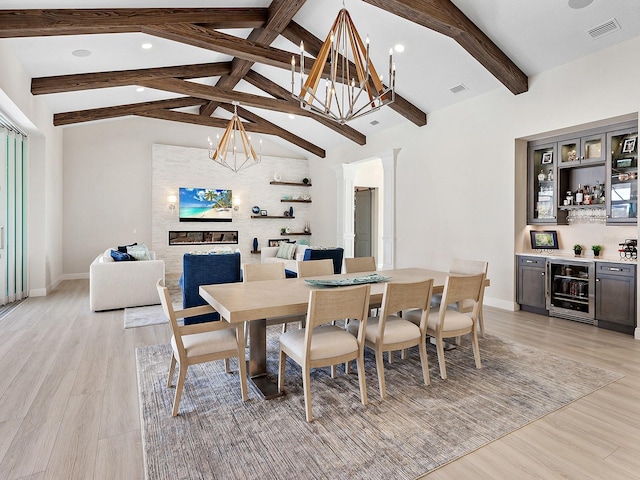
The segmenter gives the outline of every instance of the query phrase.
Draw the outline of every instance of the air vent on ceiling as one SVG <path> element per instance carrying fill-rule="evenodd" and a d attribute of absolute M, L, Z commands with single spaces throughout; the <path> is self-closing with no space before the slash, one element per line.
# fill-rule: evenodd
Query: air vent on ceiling
<path fill-rule="evenodd" d="M 370 122 L 371 125 L 375 125 L 374 126 L 379 124 L 380 122 L 376 120 L 374 120 Z"/>
<path fill-rule="evenodd" d="M 608 21 L 587 31 L 591 37 L 595 39 L 621 29 L 620 25 L 615 18 Z"/>
<path fill-rule="evenodd" d="M 450 88 L 450 91 L 455 94 L 459 93 L 463 91 L 467 90 L 467 88 L 466 86 L 462 84 L 459 84 L 455 86 Z"/>

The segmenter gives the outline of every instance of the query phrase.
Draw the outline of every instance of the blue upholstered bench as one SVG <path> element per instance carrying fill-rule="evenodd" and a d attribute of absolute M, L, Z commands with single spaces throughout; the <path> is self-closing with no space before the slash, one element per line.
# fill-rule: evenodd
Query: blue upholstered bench
<path fill-rule="evenodd" d="M 200 285 L 241 282 L 241 256 L 239 252 L 227 254 L 183 254 L 183 272 L 179 282 L 182 289 L 183 309 L 208 304 L 199 294 Z M 218 313 L 214 313 L 191 317 L 185 320 L 185 325 L 217 320 L 221 319 Z"/>

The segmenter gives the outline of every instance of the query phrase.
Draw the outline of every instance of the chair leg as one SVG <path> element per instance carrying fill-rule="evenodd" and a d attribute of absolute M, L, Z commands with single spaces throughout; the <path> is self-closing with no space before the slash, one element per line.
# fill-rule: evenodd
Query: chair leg
<path fill-rule="evenodd" d="M 331 373 L 331 378 L 335 379 L 337 376 L 337 365 L 331 365 L 330 369 Z"/>
<path fill-rule="evenodd" d="M 167 386 L 172 388 L 173 384 L 173 378 L 175 370 L 176 360 L 175 356 L 172 354 L 169 371 Z"/>
<path fill-rule="evenodd" d="M 426 348 L 426 336 L 421 339 L 419 346 L 419 351 L 421 363 L 425 385 L 430 385 L 430 378 L 428 360 Z"/>
<path fill-rule="evenodd" d="M 282 333 L 285 333 L 287 328 L 287 322 L 283 322 L 282 327 Z"/>
<path fill-rule="evenodd" d="M 447 378 L 445 362 L 444 352 L 444 348 L 443 339 L 440 337 L 436 337 L 436 346 L 441 377 L 443 380 Z"/>
<path fill-rule="evenodd" d="M 247 385 L 246 362 L 245 352 L 244 337 L 244 329 L 238 328 L 236 331 L 237 341 L 238 363 L 240 379 L 241 392 L 243 401 L 247 401 L 248 397 Z"/>
<path fill-rule="evenodd" d="M 224 360 L 225 368 L 225 372 L 227 373 L 231 373 L 229 358 L 225 358 Z"/>
<path fill-rule="evenodd" d="M 172 412 L 172 416 L 177 416 L 178 414 L 179 406 L 182 392 L 184 385 L 185 380 L 188 367 L 185 365 L 179 364 L 178 377 L 174 399 L 174 403 Z"/>
<path fill-rule="evenodd" d="M 284 386 L 285 371 L 286 361 L 286 354 L 282 350 L 280 351 L 279 360 L 278 385 L 278 391 L 282 393 Z"/>
<path fill-rule="evenodd" d="M 485 338 L 485 333 L 483 317 L 482 312 L 482 307 L 480 307 L 478 315 L 478 323 L 479 325 L 482 338 Z"/>
<path fill-rule="evenodd" d="M 476 329 L 474 328 L 471 334 L 472 338 L 472 343 L 475 361 L 476 366 L 477 370 L 482 368 L 481 362 L 480 353 Z"/>
<path fill-rule="evenodd" d="M 345 374 L 350 374 L 350 361 L 346 361 L 348 362 L 345 362 Z"/>
<path fill-rule="evenodd" d="M 393 363 L 393 353 L 394 352 L 390 351 L 388 353 L 388 361 L 390 364 Z"/>
<path fill-rule="evenodd" d="M 303 384 L 305 404 L 306 420 L 309 422 L 313 421 L 312 412 L 311 402 L 310 381 L 310 369 L 307 367 L 303 367 Z"/>
<path fill-rule="evenodd" d="M 406 360 L 407 358 L 407 349 L 403 349 L 402 351 L 401 349 L 401 358 L 402 360 Z"/>
<path fill-rule="evenodd" d="M 356 360 L 357 364 L 357 368 L 359 384 L 360 388 L 360 393 L 362 405 L 367 405 L 368 401 L 367 397 L 365 375 L 364 364 L 364 360 L 362 356 L 359 356 Z"/>
<path fill-rule="evenodd" d="M 376 350 L 375 354 L 376 362 L 377 373 L 379 384 L 380 395 L 381 399 L 386 398 L 386 390 L 384 372 L 384 364 L 383 366 L 384 361 L 383 357 L 384 353 L 380 350 Z"/>

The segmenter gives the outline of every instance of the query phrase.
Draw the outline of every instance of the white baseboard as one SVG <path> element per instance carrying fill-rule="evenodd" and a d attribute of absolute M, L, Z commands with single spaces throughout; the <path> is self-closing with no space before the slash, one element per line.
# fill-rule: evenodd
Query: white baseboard
<path fill-rule="evenodd" d="M 493 298 L 485 297 L 484 300 L 484 305 L 493 307 L 509 311 L 515 311 L 519 310 L 519 306 L 517 303 Z"/>
<path fill-rule="evenodd" d="M 29 296 L 32 297 L 39 297 L 46 296 L 47 294 L 47 289 L 45 288 L 40 288 L 36 289 L 30 289 L 29 292 Z"/>
<path fill-rule="evenodd" d="M 87 272 L 85 273 L 64 274 L 60 276 L 60 281 L 68 280 L 89 279 L 89 273 Z"/>

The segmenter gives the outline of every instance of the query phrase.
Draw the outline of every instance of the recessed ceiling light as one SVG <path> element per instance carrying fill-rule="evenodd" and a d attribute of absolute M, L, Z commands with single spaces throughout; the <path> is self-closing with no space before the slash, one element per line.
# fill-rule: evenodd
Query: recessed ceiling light
<path fill-rule="evenodd" d="M 594 0 L 569 0 L 567 5 L 571 8 L 575 9 L 579 9 L 584 8 L 590 5 L 593 1 Z"/>
<path fill-rule="evenodd" d="M 374 120 L 369 123 L 374 126 L 379 124 L 380 122 L 376 120 Z"/>
<path fill-rule="evenodd" d="M 400 44 L 396 44 L 394 48 L 397 53 L 401 53 L 404 52 L 405 48 L 404 45 Z"/>
<path fill-rule="evenodd" d="M 87 57 L 91 55 L 92 53 L 91 51 L 84 49 L 77 49 L 79 50 L 74 50 L 72 53 L 73 56 L 80 57 Z"/>
<path fill-rule="evenodd" d="M 295 115 L 293 114 L 289 114 L 288 117 L 293 120 L 294 118 L 295 120 Z"/>
<path fill-rule="evenodd" d="M 152 44 L 150 43 L 145 43 L 140 46 L 144 49 L 150 49 L 152 48 Z"/>
<path fill-rule="evenodd" d="M 138 92 L 142 92 L 146 89 L 143 87 L 137 87 L 136 90 Z"/>

